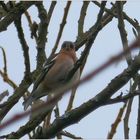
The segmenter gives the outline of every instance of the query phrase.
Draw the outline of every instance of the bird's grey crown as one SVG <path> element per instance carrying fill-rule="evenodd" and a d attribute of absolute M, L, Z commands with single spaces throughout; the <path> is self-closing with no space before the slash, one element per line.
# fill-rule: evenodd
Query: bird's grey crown
<path fill-rule="evenodd" d="M 74 42 L 68 41 L 64 41 L 61 48 L 71 47 L 69 48 L 74 49 L 75 47 L 75 46 Z"/>

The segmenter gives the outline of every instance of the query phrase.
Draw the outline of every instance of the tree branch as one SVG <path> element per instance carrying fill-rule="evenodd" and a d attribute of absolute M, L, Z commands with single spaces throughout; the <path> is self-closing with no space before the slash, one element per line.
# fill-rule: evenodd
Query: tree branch
<path fill-rule="evenodd" d="M 88 6 L 90 2 L 91 1 L 83 1 L 83 4 L 81 9 L 80 16 L 78 22 L 78 36 L 76 37 L 79 37 L 83 35 L 84 23 L 85 19 Z"/>
<path fill-rule="evenodd" d="M 126 107 L 126 102 L 121 109 L 120 107 L 120 109 L 116 119 L 112 125 L 111 126 L 111 130 L 108 134 L 107 139 L 112 139 L 116 132 L 116 130 L 118 126 L 121 121 L 124 111 Z"/>
<path fill-rule="evenodd" d="M 4 97 L 9 95 L 9 93 L 7 89 L 6 91 L 5 91 L 1 93 L 0 94 L 0 103 L 2 101 Z"/>
<path fill-rule="evenodd" d="M 0 46 L 0 48 L 2 51 L 4 64 L 3 70 L 6 77 L 7 75 L 7 63 L 6 54 L 4 48 Z"/>
<path fill-rule="evenodd" d="M 15 6 L 9 13 L 8 11 L 8 14 L 4 17 L 5 18 L 1 20 L 0 23 L 0 32 L 7 30 L 7 28 L 13 21 L 19 17 L 30 7 L 37 2 L 31 1 L 29 2 L 21 2 L 16 5 Z"/>
<path fill-rule="evenodd" d="M 78 137 L 66 131 L 61 131 L 60 134 L 72 139 L 84 139 L 80 137 Z"/>
<path fill-rule="evenodd" d="M 81 48 L 82 45 L 86 43 L 88 39 L 92 37 L 97 36 L 95 32 L 97 32 L 96 28 L 96 27 L 94 24 L 89 30 L 84 33 L 83 34 L 80 38 L 78 37 L 75 42 L 76 48 L 77 51 L 80 47 Z M 102 30 L 101 29 L 107 25 L 113 18 L 113 15 L 111 15 L 107 13 L 102 17 L 102 20 L 100 28 L 98 29 L 99 31 L 98 32 Z M 110 10 L 113 12 L 117 9 L 113 6 L 112 7 Z M 122 3 L 125 4 L 125 2 Z M 115 5 L 116 7 L 116 4 Z"/>
<path fill-rule="evenodd" d="M 138 34 L 140 33 L 140 28 L 139 23 L 134 20 L 131 18 L 123 11 L 122 14 L 123 12 L 123 18 L 127 21 L 137 30 Z M 109 9 L 105 8 L 105 11 L 112 16 L 116 18 L 118 18 L 118 16 L 116 12 L 115 13 L 116 10 L 113 11 Z M 99 2 L 95 1 L 93 1 L 93 3 L 100 7 L 101 5 Z M 116 9 L 116 4 L 113 5 L 114 9 Z M 123 4 L 124 4 L 124 3 L 123 2 Z"/>
<path fill-rule="evenodd" d="M 45 45 L 47 40 L 46 35 L 47 37 L 48 27 L 48 22 L 47 13 L 44 7 L 42 2 L 40 2 L 36 4 L 36 6 L 38 9 L 38 10 L 40 21 L 38 32 L 37 47 L 37 73 L 39 69 L 39 72 L 42 68 L 42 66 L 46 59 L 45 49 Z"/>
<path fill-rule="evenodd" d="M 128 48 L 127 31 L 126 33 L 125 27 L 123 13 L 123 6 L 121 1 L 117 1 L 116 4 L 117 2 L 117 6 L 118 20 L 118 26 L 120 33 L 121 38 L 123 46 L 123 48 L 124 50 Z M 126 60 L 128 65 L 131 64 L 132 59 L 130 51 L 127 55 L 125 55 Z"/>
<path fill-rule="evenodd" d="M 133 98 L 135 96 L 140 95 L 140 91 L 139 90 L 132 93 L 131 92 L 128 94 L 124 96 L 122 96 L 122 95 L 117 97 L 113 99 L 109 99 L 107 103 L 107 104 L 104 105 L 108 105 L 117 103 L 124 102 L 124 103 L 129 99 Z"/>
<path fill-rule="evenodd" d="M 24 78 L 18 88 L 17 87 L 15 91 L 14 91 L 13 95 L 10 96 L 6 102 L 1 105 L 0 106 L 2 106 L 2 108 L 0 110 L 0 121 L 2 121 L 2 120 L 5 116 L 11 109 L 19 100 L 24 94 L 32 83 L 32 81 L 31 80 L 27 80 Z"/>
<path fill-rule="evenodd" d="M 49 25 L 52 15 L 52 14 L 56 5 L 57 1 L 52 1 L 48 12 L 48 23 Z"/>
<path fill-rule="evenodd" d="M 21 43 L 22 48 L 24 57 L 25 69 L 25 77 L 28 78 L 31 76 L 30 73 L 30 63 L 29 52 L 29 48 L 24 36 L 24 34 L 21 23 L 21 18 L 19 18 L 15 20 L 15 24 L 17 31 L 20 43 Z"/>
<path fill-rule="evenodd" d="M 138 110 L 137 123 L 136 136 L 137 139 L 140 139 L 140 96 L 139 94 L 138 103 Z M 138 81 L 138 90 L 140 90 L 140 81 Z"/>
<path fill-rule="evenodd" d="M 71 1 L 68 1 L 65 8 L 64 9 L 64 13 L 61 24 L 60 23 L 60 27 L 57 37 L 55 44 L 53 48 L 50 56 L 49 59 L 52 58 L 53 55 L 55 54 L 56 50 L 57 49 L 62 35 L 64 27 L 66 23 L 66 21 L 70 7 L 71 3 Z"/>
<path fill-rule="evenodd" d="M 2 51 L 4 63 L 3 72 L 0 70 L 0 74 L 4 81 L 5 82 L 9 84 L 9 85 L 15 89 L 17 86 L 8 76 L 7 69 L 7 63 L 6 54 L 4 48 L 0 47 L 0 48 Z"/>

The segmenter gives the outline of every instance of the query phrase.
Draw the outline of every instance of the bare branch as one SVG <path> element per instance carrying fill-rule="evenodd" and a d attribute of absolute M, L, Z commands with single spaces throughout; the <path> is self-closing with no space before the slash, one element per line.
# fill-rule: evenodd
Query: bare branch
<path fill-rule="evenodd" d="M 53 12 L 56 5 L 57 1 L 52 1 L 48 12 L 48 23 L 49 25 Z"/>
<path fill-rule="evenodd" d="M 130 116 L 131 110 L 133 99 L 134 98 L 130 98 L 128 101 L 127 108 L 124 119 L 124 135 L 125 139 L 129 139 L 129 129 L 128 124 Z M 135 91 L 137 87 L 139 79 L 140 81 L 140 76 L 136 76 L 135 80 L 134 78 L 134 83 L 133 84 L 130 88 L 130 94 L 134 92 L 135 92 Z"/>
<path fill-rule="evenodd" d="M 88 6 L 90 2 L 91 1 L 83 1 L 83 4 L 81 9 L 80 16 L 78 22 L 78 37 L 83 35 L 84 23 L 85 19 Z"/>
<path fill-rule="evenodd" d="M 17 87 L 13 95 L 10 96 L 6 102 L 1 105 L 0 104 L 0 108 L 2 105 L 2 109 L 0 109 L 0 121 L 3 120 L 3 119 L 5 116 L 9 111 L 19 100 L 24 94 L 32 83 L 32 81 L 31 80 L 27 80 L 24 78 L 18 88 Z"/>
<path fill-rule="evenodd" d="M 4 64 L 3 70 L 6 77 L 7 73 L 7 65 L 6 54 L 4 48 L 0 46 L 0 48 L 2 51 L 4 63 Z"/>
<path fill-rule="evenodd" d="M 139 100 L 138 107 L 138 111 L 137 124 L 136 137 L 136 139 L 140 139 L 140 94 L 139 96 Z"/>
<path fill-rule="evenodd" d="M 60 117 L 60 115 L 58 103 L 57 102 L 56 106 L 55 110 L 54 108 L 55 118 Z M 55 136 L 57 136 L 57 139 L 62 139 L 62 135 L 63 134 L 59 133 Z M 45 133 L 45 132 L 44 131 L 44 133 Z"/>
<path fill-rule="evenodd" d="M 64 9 L 64 13 L 61 24 L 60 23 L 60 28 L 58 33 L 56 41 L 51 53 L 50 58 L 53 56 L 57 48 L 58 48 L 59 42 L 61 38 L 65 24 L 66 24 L 66 21 L 70 7 L 71 3 L 71 1 L 68 1 L 65 8 Z"/>
<path fill-rule="evenodd" d="M 21 23 L 21 18 L 19 18 L 15 20 L 15 24 L 17 31 L 18 35 L 22 48 L 24 57 L 25 69 L 25 77 L 28 78 L 31 76 L 30 73 L 30 63 L 29 52 L 29 48 L 24 36 L 24 34 Z"/>
<path fill-rule="evenodd" d="M 118 126 L 122 119 L 123 114 L 126 107 L 126 103 L 125 103 L 122 108 L 120 108 L 119 112 L 115 121 L 114 122 L 111 126 L 112 127 L 109 133 L 108 134 L 107 139 L 112 139 L 116 132 L 116 130 Z"/>
<path fill-rule="evenodd" d="M 0 32 L 5 31 L 10 24 L 17 18 L 21 16 L 27 9 L 35 3 L 34 1 L 29 1 L 31 2 L 21 2 L 16 5 L 15 6 L 9 13 L 8 11 L 8 14 L 4 17 L 5 18 L 1 20 L 0 23 Z"/>
<path fill-rule="evenodd" d="M 123 11 L 123 18 L 127 21 L 137 30 L 138 34 L 140 33 L 140 27 L 139 23 L 134 20 L 131 18 Z M 113 11 L 109 9 L 105 8 L 105 11 L 110 14 L 110 15 L 115 17 L 118 18 L 118 16 L 116 12 L 115 11 L 117 10 Z M 99 2 L 95 1 L 93 1 L 93 3 L 100 7 L 101 6 Z M 116 5 L 114 3 L 113 5 L 114 9 L 116 9 Z M 123 5 L 125 2 L 126 1 L 123 1 Z"/>
<path fill-rule="evenodd" d="M 37 41 L 37 36 L 38 24 L 35 22 L 32 23 L 31 17 L 28 11 L 25 11 L 25 15 L 29 24 L 29 27 L 31 32 L 31 36 L 32 40 L 34 36 L 36 43 Z"/>
<path fill-rule="evenodd" d="M 76 46 L 76 50 L 78 50 L 82 45 L 86 43 L 89 38 L 94 37 L 96 38 L 97 34 L 96 35 L 97 29 L 95 25 L 93 25 L 89 30 L 84 33 L 83 34 L 80 38 L 77 38 L 75 42 Z M 98 27 L 98 32 L 102 30 L 101 29 L 107 25 L 113 18 L 114 16 L 107 13 L 103 16 L 102 21 L 100 27 L 99 29 Z M 115 6 L 117 5 L 115 4 L 116 5 L 111 7 L 113 8 L 109 9 L 113 12 L 116 10 Z M 125 2 L 122 3 L 125 4 Z M 106 9 L 105 7 L 104 11 Z"/>
<path fill-rule="evenodd" d="M 14 90 L 17 86 L 8 76 L 7 71 L 7 63 L 6 54 L 4 48 L 0 47 L 0 49 L 2 49 L 3 58 L 4 62 L 4 66 L 3 71 L 4 71 L 3 73 L 0 69 L 0 74 L 4 81 L 5 82 L 9 84 Z"/>
<path fill-rule="evenodd" d="M 60 134 L 65 136 L 69 138 L 76 139 L 82 139 L 84 138 L 78 137 L 66 131 L 61 131 Z"/>
<path fill-rule="evenodd" d="M 68 105 L 67 106 L 66 112 L 71 110 L 72 109 L 75 96 L 77 88 L 78 87 L 74 87 L 72 90 L 71 94 Z"/>
<path fill-rule="evenodd" d="M 127 31 L 126 33 L 125 27 L 123 13 L 123 6 L 121 1 L 117 1 L 116 4 L 117 2 L 117 6 L 118 20 L 118 27 L 120 32 L 121 40 L 122 40 L 123 48 L 124 50 L 128 48 Z M 128 65 L 131 64 L 132 59 L 130 51 L 125 57 Z"/>
<path fill-rule="evenodd" d="M 107 103 L 106 104 L 106 105 L 118 103 L 123 102 L 125 103 L 128 99 L 131 99 L 135 96 L 140 95 L 140 91 L 136 91 L 132 93 L 131 92 L 128 94 L 124 96 L 119 96 L 113 99 L 109 99 Z"/>
<path fill-rule="evenodd" d="M 16 83 L 9 78 L 8 75 L 6 77 L 4 73 L 0 70 L 0 74 L 2 77 L 4 81 L 5 82 L 9 84 L 13 89 L 16 89 L 17 87 Z M 0 106 L 1 108 L 1 104 Z"/>
<path fill-rule="evenodd" d="M 43 2 L 40 2 L 36 4 L 36 6 L 38 9 L 39 16 L 40 20 L 39 29 L 38 27 L 38 32 L 37 47 L 37 70 L 39 70 L 43 67 L 42 66 L 46 59 L 45 48 L 45 46 L 47 39 L 46 35 L 47 37 L 48 28 L 48 24 L 47 13 L 42 3 Z"/>
<path fill-rule="evenodd" d="M 140 139 L 140 96 L 139 94 L 138 103 L 138 110 L 137 123 L 136 136 L 137 139 Z M 138 90 L 140 90 L 140 81 L 138 81 Z"/>
<path fill-rule="evenodd" d="M 1 93 L 0 94 L 0 103 L 2 101 L 4 97 L 9 95 L 9 93 L 7 89 L 6 91 L 5 91 Z"/>
<path fill-rule="evenodd" d="M 28 21 L 30 29 L 32 26 L 32 22 L 31 17 L 28 11 L 25 11 L 25 15 Z"/>

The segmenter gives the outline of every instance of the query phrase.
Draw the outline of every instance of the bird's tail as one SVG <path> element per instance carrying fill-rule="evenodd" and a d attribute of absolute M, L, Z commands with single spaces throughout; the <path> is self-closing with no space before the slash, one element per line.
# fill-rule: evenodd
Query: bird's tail
<path fill-rule="evenodd" d="M 24 107 L 24 111 L 25 109 L 26 111 L 29 106 L 30 105 L 31 105 L 34 100 L 35 99 L 31 96 L 23 103 Z"/>

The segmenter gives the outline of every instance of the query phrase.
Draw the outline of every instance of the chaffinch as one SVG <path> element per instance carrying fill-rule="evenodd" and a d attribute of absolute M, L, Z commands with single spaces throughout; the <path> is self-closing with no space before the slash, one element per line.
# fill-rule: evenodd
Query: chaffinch
<path fill-rule="evenodd" d="M 37 79 L 34 84 L 33 90 L 28 98 L 24 103 L 24 109 L 26 110 L 30 104 L 40 98 L 47 95 L 54 95 L 59 92 L 63 90 L 61 89 L 68 87 L 66 86 L 71 86 L 80 79 L 80 69 L 77 70 L 73 76 L 69 81 L 66 81 L 65 79 L 70 71 L 74 66 L 74 65 L 77 60 L 74 43 L 69 41 L 65 41 L 62 45 L 60 52 L 56 55 L 57 56 L 50 61 L 51 62 L 46 62 L 41 73 Z"/>

